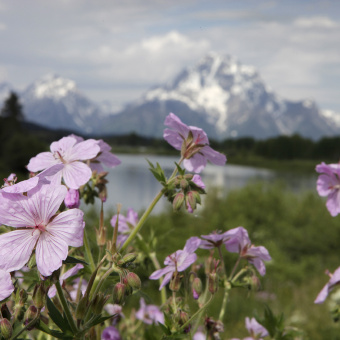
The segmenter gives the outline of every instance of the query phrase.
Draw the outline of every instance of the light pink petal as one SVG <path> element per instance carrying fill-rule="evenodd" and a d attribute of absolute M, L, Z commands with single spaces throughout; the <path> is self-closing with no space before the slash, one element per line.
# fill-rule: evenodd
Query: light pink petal
<path fill-rule="evenodd" d="M 315 304 L 319 304 L 323 303 L 326 299 L 329 293 L 329 287 L 328 283 L 327 283 L 320 292 L 314 302 Z"/>
<path fill-rule="evenodd" d="M 163 134 L 163 138 L 173 147 L 178 150 L 181 150 L 182 145 L 184 140 L 182 136 L 176 131 L 169 129 L 165 129 Z"/>
<path fill-rule="evenodd" d="M 216 165 L 220 165 L 221 166 L 225 165 L 226 161 L 227 161 L 226 156 L 214 150 L 209 146 L 204 146 L 200 151 L 210 162 Z"/>
<path fill-rule="evenodd" d="M 58 153 L 58 152 L 62 155 L 68 160 L 70 155 L 70 153 L 73 147 L 77 142 L 76 138 L 69 136 L 61 138 L 59 141 L 57 141 L 52 143 L 50 147 L 51 152 L 54 153 Z"/>
<path fill-rule="evenodd" d="M 0 191 L 0 224 L 2 224 L 13 227 L 20 228 L 20 227 L 35 226 L 35 219 L 27 207 L 28 198 L 22 194 L 16 194 L 8 193 Z"/>
<path fill-rule="evenodd" d="M 175 114 L 171 113 L 169 113 L 169 114 L 166 118 L 164 124 L 165 125 L 174 130 L 179 134 L 181 134 L 185 139 L 188 135 L 189 131 L 190 130 L 188 126 L 181 121 Z"/>
<path fill-rule="evenodd" d="M 35 172 L 43 170 L 61 162 L 59 159 L 54 158 L 53 154 L 50 152 L 43 152 L 41 153 L 40 153 L 36 156 L 30 159 L 28 166 L 27 164 L 27 169 L 32 172 Z"/>
<path fill-rule="evenodd" d="M 200 245 L 202 241 L 199 237 L 190 237 L 187 241 L 185 245 L 183 250 L 187 252 L 187 253 L 191 253 L 195 252 Z"/>
<path fill-rule="evenodd" d="M 56 295 L 57 291 L 55 284 L 54 284 L 49 288 L 48 293 L 48 297 L 51 299 Z"/>
<path fill-rule="evenodd" d="M 28 261 L 36 244 L 40 234 L 39 230 L 29 229 L 23 230 L 17 230 L 6 233 L 0 235 L 0 269 L 2 269 L 9 272 L 21 269 Z"/>
<path fill-rule="evenodd" d="M 69 164 L 66 164 L 63 170 L 63 175 L 64 181 L 67 186 L 72 189 L 79 189 L 79 187 L 87 183 L 90 179 L 92 175 L 92 170 L 85 164 L 81 162 L 76 161 Z"/>
<path fill-rule="evenodd" d="M 169 283 L 172 277 L 173 273 L 173 271 L 172 271 L 168 273 L 164 276 L 164 277 L 159 289 L 160 290 Z"/>
<path fill-rule="evenodd" d="M 77 143 L 70 151 L 68 155 L 68 161 L 85 160 L 91 159 L 97 156 L 97 154 L 100 152 L 100 148 L 97 141 L 93 139 L 89 139 L 82 142 Z"/>
<path fill-rule="evenodd" d="M 54 271 L 60 268 L 63 260 L 65 260 L 68 254 L 68 246 L 62 238 L 49 232 L 42 232 L 36 246 L 36 261 L 38 270 L 42 275 L 46 277 L 51 275 Z"/>
<path fill-rule="evenodd" d="M 39 177 L 35 176 L 27 180 L 25 180 L 10 186 L 4 187 L 2 190 L 8 193 L 21 193 L 26 192 L 37 186 L 37 185 L 39 181 Z"/>
<path fill-rule="evenodd" d="M 184 168 L 191 172 L 200 173 L 205 167 L 207 163 L 207 158 L 199 153 L 198 153 L 189 159 L 185 159 L 183 162 Z"/>
<path fill-rule="evenodd" d="M 335 185 L 340 184 L 335 175 L 333 174 L 328 175 L 324 174 L 323 174 L 319 176 L 317 180 L 317 188 L 316 186 L 319 195 L 322 196 L 327 196 L 332 193 L 333 190 Z"/>
<path fill-rule="evenodd" d="M 110 152 L 111 148 L 112 149 L 110 145 L 105 142 L 101 139 L 97 141 L 98 144 L 100 148 L 100 152 Z"/>
<path fill-rule="evenodd" d="M 77 143 L 84 141 L 84 138 L 80 136 L 73 134 L 72 134 L 67 137 L 72 137 L 76 139 Z"/>
<path fill-rule="evenodd" d="M 188 268 L 191 265 L 197 260 L 197 256 L 195 253 L 189 254 L 185 254 L 185 251 L 182 255 L 186 257 L 180 259 L 178 265 L 177 264 L 178 268 L 177 266 L 178 271 L 181 272 Z"/>
<path fill-rule="evenodd" d="M 264 276 L 266 272 L 266 269 L 264 264 L 262 260 L 258 258 L 254 258 L 252 259 L 248 259 L 249 262 L 254 265 L 256 269 L 257 269 L 261 276 Z"/>
<path fill-rule="evenodd" d="M 14 286 L 11 279 L 11 275 L 7 272 L 1 269 L 0 270 L 0 301 L 4 300 L 5 299 L 11 295 L 14 290 Z"/>
<path fill-rule="evenodd" d="M 65 280 L 70 277 L 76 275 L 79 271 L 79 270 L 84 268 L 84 266 L 83 265 L 78 263 L 79 264 L 77 264 L 73 267 L 67 271 L 62 275 L 61 274 L 60 279 Z"/>
<path fill-rule="evenodd" d="M 332 276 L 329 281 L 329 285 L 334 286 L 334 285 L 339 283 L 340 281 L 340 267 L 338 267 L 334 272 Z"/>
<path fill-rule="evenodd" d="M 200 128 L 194 126 L 190 126 L 189 128 L 193 135 L 193 140 L 195 144 L 206 145 L 204 144 L 209 144 L 209 141 L 206 133 Z"/>
<path fill-rule="evenodd" d="M 328 210 L 333 217 L 339 214 L 340 212 L 340 190 L 334 190 L 333 192 L 329 194 L 326 204 L 326 206 Z"/>
<path fill-rule="evenodd" d="M 157 270 L 150 275 L 149 279 L 154 280 L 161 278 L 164 275 L 168 274 L 169 272 L 173 273 L 174 270 L 175 269 L 168 266 L 161 269 Z"/>
<path fill-rule="evenodd" d="M 110 152 L 104 151 L 96 158 L 96 160 L 104 164 L 106 167 L 113 168 L 119 165 L 121 162 L 115 155 Z"/>
<path fill-rule="evenodd" d="M 65 211 L 59 214 L 47 225 L 46 229 L 48 233 L 55 237 L 62 239 L 66 244 L 71 246 L 78 247 L 83 245 L 83 232 L 85 224 L 83 218 L 84 213 L 79 209 L 74 209 Z"/>
<path fill-rule="evenodd" d="M 199 187 L 203 189 L 205 188 L 205 184 L 204 183 L 199 175 L 195 174 L 192 179 L 192 183 L 193 182 Z"/>

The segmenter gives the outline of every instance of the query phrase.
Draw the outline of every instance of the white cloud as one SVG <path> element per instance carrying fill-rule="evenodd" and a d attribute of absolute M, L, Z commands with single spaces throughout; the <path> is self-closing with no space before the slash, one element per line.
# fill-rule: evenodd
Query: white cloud
<path fill-rule="evenodd" d="M 336 22 L 330 18 L 325 16 L 316 16 L 312 17 L 300 17 L 298 18 L 294 21 L 294 25 L 301 28 L 334 28 L 339 26 L 337 22 Z"/>

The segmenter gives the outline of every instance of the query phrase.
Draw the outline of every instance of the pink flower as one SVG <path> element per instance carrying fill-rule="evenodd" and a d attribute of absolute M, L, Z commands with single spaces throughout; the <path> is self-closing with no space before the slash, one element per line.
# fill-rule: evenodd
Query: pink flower
<path fill-rule="evenodd" d="M 328 295 L 333 289 L 335 286 L 340 284 L 340 267 L 338 267 L 334 272 L 332 275 L 329 271 L 326 271 L 326 274 L 328 274 L 330 278 L 329 282 L 325 285 L 318 295 L 314 302 L 314 303 L 319 304 L 323 303 L 326 299 Z"/>
<path fill-rule="evenodd" d="M 165 275 L 161 285 L 159 289 L 161 290 L 166 284 L 170 282 L 172 275 L 176 272 L 182 272 L 195 262 L 198 256 L 194 253 L 199 246 L 201 241 L 198 237 L 190 237 L 187 241 L 183 250 L 178 250 L 174 253 L 170 255 L 165 259 L 164 263 L 166 266 L 165 268 L 157 270 L 148 277 L 152 280 L 156 280 Z"/>
<path fill-rule="evenodd" d="M 62 164 L 63 166 L 61 170 L 53 177 L 53 183 L 60 183 L 62 177 L 67 186 L 73 189 L 77 189 L 88 182 L 92 175 L 90 167 L 82 162 L 83 161 L 91 159 L 97 156 L 100 151 L 100 148 L 97 141 L 91 139 L 77 143 L 77 139 L 69 136 L 70 137 L 64 137 L 57 142 L 53 142 L 50 147 L 51 152 L 44 152 L 39 154 L 31 159 L 27 167 L 29 171 L 36 172 L 46 169 L 56 164 Z"/>
<path fill-rule="evenodd" d="M 59 281 L 61 285 L 62 287 L 66 279 L 77 274 L 80 269 L 84 268 L 85 267 L 81 264 L 76 264 L 76 265 L 67 271 L 62 275 L 60 276 Z M 52 298 L 56 295 L 57 289 L 56 291 L 56 287 L 54 284 L 49 288 L 48 292 L 48 296 L 51 298 Z"/>
<path fill-rule="evenodd" d="M 147 324 L 152 325 L 150 324 L 156 323 L 154 324 L 160 323 L 164 324 L 164 317 L 163 312 L 161 312 L 159 308 L 155 305 L 146 305 L 146 304 L 143 298 L 141 298 L 140 301 L 140 308 L 136 313 L 136 318 L 142 321 Z"/>
<path fill-rule="evenodd" d="M 255 318 L 249 319 L 247 316 L 245 319 L 245 324 L 248 331 L 251 336 L 249 337 L 244 338 L 243 340 L 262 340 L 262 337 L 265 337 L 269 335 L 268 331 L 262 325 L 257 322 Z M 235 338 L 234 338 L 230 340 L 240 340 Z"/>
<path fill-rule="evenodd" d="M 11 275 L 7 272 L 1 269 L 0 270 L 0 301 L 1 301 L 5 299 L 11 295 L 14 290 L 14 287 L 11 279 Z"/>
<path fill-rule="evenodd" d="M 80 247 L 83 243 L 83 231 L 85 223 L 83 221 L 83 212 L 78 209 L 72 209 L 55 215 L 66 195 L 67 187 L 60 185 L 39 185 L 27 193 L 27 195 L 17 194 L 7 194 L 0 191 L 0 223 L 19 229 L 0 235 L 0 268 L 7 271 L 12 271 L 21 269 L 28 261 L 34 249 L 35 249 L 37 267 L 40 273 L 44 276 L 49 276 L 54 271 L 61 267 L 63 259 L 64 261 L 68 254 L 68 246 Z"/>
<path fill-rule="evenodd" d="M 103 340 L 120 340 L 122 339 L 118 330 L 113 326 L 108 326 L 110 327 L 105 328 L 102 333 L 101 338 Z"/>
<path fill-rule="evenodd" d="M 109 168 L 113 168 L 120 164 L 121 164 L 121 162 L 115 155 L 111 153 L 111 149 L 112 149 L 109 145 L 102 140 L 100 139 L 101 140 L 97 140 L 97 142 L 100 148 L 100 151 L 96 157 L 90 160 L 90 166 L 93 171 L 95 170 L 99 173 L 104 171 L 102 164 L 107 167 Z M 82 137 L 75 135 L 69 135 L 72 137 L 76 138 L 76 139 L 78 143 L 83 141 L 84 139 Z"/>
<path fill-rule="evenodd" d="M 316 171 L 322 174 L 318 177 L 317 184 L 317 191 L 320 196 L 327 196 L 327 201 L 326 206 L 332 216 L 337 216 L 340 212 L 340 164 L 330 164 L 328 165 L 322 162 L 322 163 L 316 166 Z"/>
<path fill-rule="evenodd" d="M 231 238 L 230 233 L 228 235 L 228 231 L 224 233 L 222 233 L 215 231 L 208 235 L 201 235 L 202 240 L 203 239 L 199 247 L 199 248 L 206 249 L 211 249 L 216 247 L 220 247 L 220 246 Z"/>
<path fill-rule="evenodd" d="M 69 189 L 64 200 L 64 203 L 65 205 L 68 209 L 79 208 L 80 204 L 79 194 L 79 190 L 75 189 Z"/>
<path fill-rule="evenodd" d="M 118 224 L 118 232 L 119 234 L 117 238 L 117 244 L 121 247 L 127 239 L 133 229 L 134 229 L 138 222 L 138 213 L 136 212 L 131 208 L 129 208 L 127 212 L 126 217 L 124 215 L 120 214 L 119 213 Z M 117 217 L 117 215 L 114 215 L 111 220 L 111 224 L 114 228 L 116 223 Z"/>
<path fill-rule="evenodd" d="M 214 164 L 219 165 L 224 165 L 226 162 L 226 156 L 212 149 L 209 145 L 209 141 L 207 135 L 202 129 L 192 126 L 188 126 L 181 121 L 175 114 L 171 113 L 166 118 L 164 124 L 170 128 L 165 129 L 163 136 L 168 143 L 176 149 L 182 151 L 182 156 L 185 158 L 183 162 L 184 167 L 189 171 L 198 173 L 202 171 L 206 165 L 208 160 Z"/>
<path fill-rule="evenodd" d="M 258 271 L 262 276 L 265 275 L 266 269 L 263 261 L 267 261 L 271 260 L 271 258 L 268 251 L 265 247 L 261 246 L 256 247 L 252 245 L 247 232 L 243 227 L 239 227 L 234 229 L 229 230 L 225 235 L 230 236 L 229 240 L 225 241 L 225 245 L 226 249 L 230 252 L 234 252 L 239 253 L 241 258 L 247 259 L 249 263 L 253 264 Z"/>

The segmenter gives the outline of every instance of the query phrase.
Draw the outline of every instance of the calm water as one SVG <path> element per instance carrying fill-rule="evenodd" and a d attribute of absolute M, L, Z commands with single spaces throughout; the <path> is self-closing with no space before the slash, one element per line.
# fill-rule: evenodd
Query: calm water
<path fill-rule="evenodd" d="M 146 158 L 155 165 L 157 161 L 165 171 L 167 176 L 170 176 L 174 168 L 174 162 L 179 160 L 175 157 L 163 156 L 129 155 L 121 155 L 117 155 L 122 162 L 118 167 L 111 169 L 107 177 L 109 181 L 108 186 L 108 199 L 105 205 L 105 210 L 112 210 L 117 203 L 121 203 L 123 211 L 130 207 L 138 211 L 147 207 L 154 197 L 162 187 L 155 179 L 150 171 Z M 208 164 L 204 171 L 200 174 L 206 186 L 208 192 L 209 188 L 216 187 L 220 188 L 221 195 L 226 194 L 233 189 L 242 187 L 251 181 L 259 180 L 273 181 L 280 178 L 287 182 L 290 187 L 297 191 L 315 188 L 315 184 L 316 176 L 300 176 L 300 177 L 285 175 L 281 175 L 273 171 L 262 169 L 243 166 L 229 165 L 222 167 Z M 170 203 L 163 197 L 154 210 L 155 213 L 163 211 Z"/>

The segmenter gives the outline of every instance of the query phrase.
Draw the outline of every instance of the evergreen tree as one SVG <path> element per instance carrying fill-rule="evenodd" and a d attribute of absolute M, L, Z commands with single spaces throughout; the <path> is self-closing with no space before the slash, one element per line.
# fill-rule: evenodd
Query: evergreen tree
<path fill-rule="evenodd" d="M 11 118 L 17 121 L 21 121 L 24 118 L 22 110 L 22 105 L 20 104 L 18 95 L 14 92 L 12 91 L 9 96 L 5 101 L 3 106 L 0 112 L 0 117 L 7 118 Z"/>

